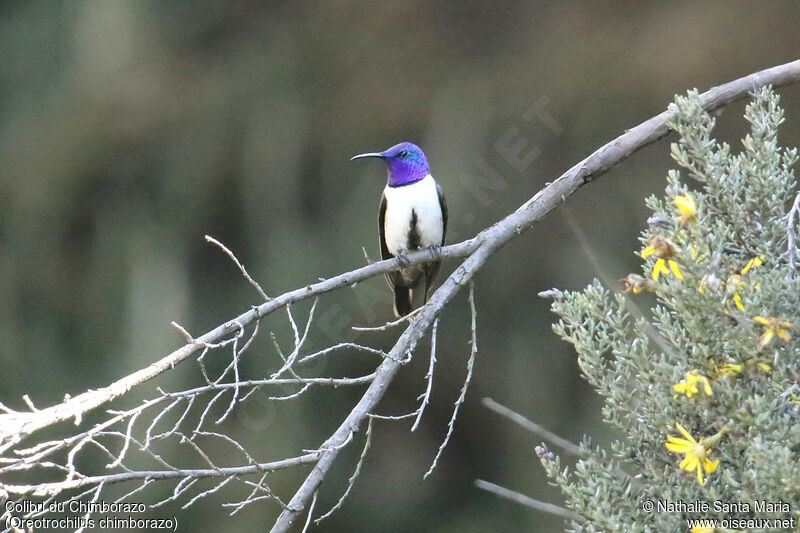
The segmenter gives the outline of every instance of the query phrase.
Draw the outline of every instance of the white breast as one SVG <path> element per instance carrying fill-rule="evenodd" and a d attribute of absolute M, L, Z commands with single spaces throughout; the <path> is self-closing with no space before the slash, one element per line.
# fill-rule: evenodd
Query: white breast
<path fill-rule="evenodd" d="M 442 244 L 443 220 L 435 179 L 429 174 L 418 182 L 399 187 L 386 187 L 384 193 L 386 200 L 386 211 L 384 219 L 384 227 L 386 244 L 390 253 L 397 255 L 398 251 L 407 251 L 408 245 L 408 239 L 413 211 L 417 218 L 417 226 L 420 236 L 420 247 Z"/>

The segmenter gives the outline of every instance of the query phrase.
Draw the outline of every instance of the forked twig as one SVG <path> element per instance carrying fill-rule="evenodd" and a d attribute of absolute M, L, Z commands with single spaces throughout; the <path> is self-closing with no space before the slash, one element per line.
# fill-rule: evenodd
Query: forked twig
<path fill-rule="evenodd" d="M 372 428 L 373 418 L 370 418 L 367 427 L 364 447 L 358 461 L 354 472 L 348 480 L 348 485 L 345 491 L 335 505 L 326 513 L 315 520 L 315 523 L 318 524 L 325 519 L 332 515 L 335 511 L 341 507 L 354 486 L 355 481 L 359 475 L 363 464 L 371 445 Z"/>
<path fill-rule="evenodd" d="M 452 415 L 448 425 L 448 430 L 446 436 L 441 444 L 431 465 L 423 477 L 423 480 L 430 476 L 436 467 L 443 451 L 449 442 L 453 432 L 455 423 L 460 407 L 464 403 L 468 387 L 471 381 L 474 363 L 477 352 L 476 323 L 476 319 L 477 315 L 474 300 L 474 283 L 470 281 L 469 295 L 469 299 L 471 315 L 471 347 L 470 354 L 467 365 L 467 374 L 459 396 L 455 403 Z"/>

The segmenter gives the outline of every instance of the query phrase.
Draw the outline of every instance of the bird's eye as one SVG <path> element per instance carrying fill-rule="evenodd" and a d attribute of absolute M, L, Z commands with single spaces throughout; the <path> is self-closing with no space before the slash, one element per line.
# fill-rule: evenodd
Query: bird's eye
<path fill-rule="evenodd" d="M 410 153 L 406 150 L 403 150 L 398 153 L 398 155 L 399 157 L 404 158 L 408 156 L 409 154 Z"/>

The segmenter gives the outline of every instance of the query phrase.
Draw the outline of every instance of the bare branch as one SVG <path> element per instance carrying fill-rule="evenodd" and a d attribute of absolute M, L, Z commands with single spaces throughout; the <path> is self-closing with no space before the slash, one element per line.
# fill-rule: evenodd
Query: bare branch
<path fill-rule="evenodd" d="M 520 414 L 506 407 L 489 397 L 481 399 L 484 406 L 498 414 L 505 417 L 527 430 L 551 442 L 565 451 L 574 455 L 583 455 L 581 448 L 572 442 L 557 435 L 537 424 Z"/>
<path fill-rule="evenodd" d="M 96 485 L 100 483 L 109 484 L 135 480 L 196 479 L 238 476 L 261 472 L 268 472 L 315 462 L 319 452 L 317 452 L 273 462 L 235 467 L 223 467 L 203 469 L 162 470 L 127 472 L 102 476 L 81 477 L 81 478 L 50 483 L 43 483 L 36 485 L 11 485 L 3 484 L 2 489 L 13 495 L 22 495 L 41 496 L 55 494 L 71 489 Z"/>
<path fill-rule="evenodd" d="M 79 420 L 82 415 L 125 394 L 129 390 L 173 368 L 193 355 L 209 347 L 219 347 L 221 342 L 230 343 L 232 334 L 238 334 L 241 326 L 246 326 L 290 304 L 338 289 L 402 267 L 406 265 L 423 263 L 431 260 L 433 252 L 426 250 L 408 254 L 403 265 L 396 259 L 383 260 L 304 287 L 286 293 L 258 306 L 194 339 L 184 328 L 179 328 L 187 340 L 186 344 L 160 360 L 105 387 L 89 391 L 67 399 L 62 403 L 47 408 L 29 412 L 9 410 L 0 414 L 0 453 L 4 452 L 27 436 L 43 428 L 71 419 Z M 480 243 L 474 238 L 443 248 L 440 253 L 442 258 L 463 257 L 476 249 Z"/>
<path fill-rule="evenodd" d="M 383 358 L 389 356 L 386 352 L 356 343 L 348 342 L 343 342 L 305 356 L 298 363 L 304 363 L 316 358 L 326 355 L 332 352 L 348 348 L 358 351 L 363 351 L 377 355 Z"/>
<path fill-rule="evenodd" d="M 418 413 L 418 410 L 401 415 L 386 415 L 372 414 L 368 414 L 369 419 L 376 419 L 396 421 L 414 417 L 416 417 Z"/>
<path fill-rule="evenodd" d="M 584 517 L 568 509 L 549 503 L 540 501 L 529 497 L 525 495 L 505 488 L 496 484 L 482 480 L 476 480 L 474 485 L 478 488 L 523 505 L 537 510 L 558 516 L 562 518 L 579 522 L 585 522 Z"/>
<path fill-rule="evenodd" d="M 304 393 L 310 389 L 311 383 L 306 383 L 301 389 L 294 393 L 284 396 L 269 396 L 269 400 L 282 401 L 294 399 L 300 396 Z"/>

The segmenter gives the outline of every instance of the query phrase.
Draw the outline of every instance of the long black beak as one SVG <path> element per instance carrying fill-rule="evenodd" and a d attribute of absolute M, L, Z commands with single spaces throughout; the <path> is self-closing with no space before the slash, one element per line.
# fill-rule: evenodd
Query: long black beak
<path fill-rule="evenodd" d="M 367 153 L 356 155 L 351 158 L 351 161 L 358 159 L 365 158 L 383 158 L 384 154 L 381 152 L 379 153 Z"/>

